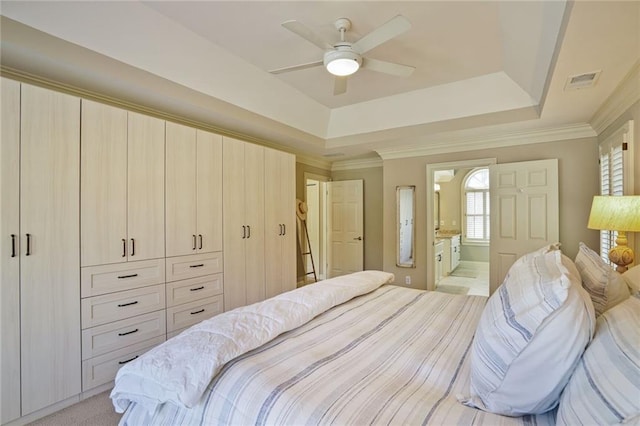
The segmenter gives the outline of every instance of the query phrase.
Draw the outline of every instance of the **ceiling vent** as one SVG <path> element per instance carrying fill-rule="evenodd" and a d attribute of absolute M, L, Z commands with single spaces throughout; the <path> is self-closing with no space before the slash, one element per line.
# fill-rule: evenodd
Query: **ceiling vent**
<path fill-rule="evenodd" d="M 592 87 L 597 83 L 601 71 L 595 71 L 587 73 L 571 76 L 569 77 L 565 85 L 565 90 L 574 90 L 587 88 Z"/>

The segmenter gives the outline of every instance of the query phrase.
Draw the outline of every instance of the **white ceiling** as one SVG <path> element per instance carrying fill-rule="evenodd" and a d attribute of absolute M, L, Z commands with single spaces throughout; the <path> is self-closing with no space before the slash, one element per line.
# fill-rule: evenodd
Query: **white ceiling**
<path fill-rule="evenodd" d="M 596 111 L 640 59 L 640 1 L 581 1 L 570 3 L 558 1 L 534 1 L 407 1 L 252 1 L 65 2 L 1 1 L 2 70 L 15 70 L 173 114 L 240 135 L 267 140 L 301 153 L 318 156 L 337 154 L 335 160 L 379 152 L 499 134 L 573 128 L 584 130 Z M 349 78 L 347 94 L 333 96 L 333 78 L 321 67 L 274 75 L 267 71 L 322 59 L 322 50 L 280 26 L 282 22 L 295 18 L 332 43 L 340 38 L 332 22 L 346 16 L 354 24 L 346 39 L 354 42 L 400 13 L 411 21 L 412 29 L 366 53 L 370 57 L 417 67 L 408 79 L 362 69 Z M 600 78 L 594 88 L 564 91 L 568 76 L 601 70 Z"/>

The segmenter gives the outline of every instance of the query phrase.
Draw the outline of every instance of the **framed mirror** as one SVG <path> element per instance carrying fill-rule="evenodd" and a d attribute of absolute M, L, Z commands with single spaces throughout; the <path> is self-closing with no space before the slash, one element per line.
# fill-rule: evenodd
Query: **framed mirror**
<path fill-rule="evenodd" d="M 398 267 L 415 268 L 415 228 L 414 224 L 415 216 L 415 186 L 396 186 L 397 213 L 397 223 L 396 242 L 397 260 L 396 264 Z"/>

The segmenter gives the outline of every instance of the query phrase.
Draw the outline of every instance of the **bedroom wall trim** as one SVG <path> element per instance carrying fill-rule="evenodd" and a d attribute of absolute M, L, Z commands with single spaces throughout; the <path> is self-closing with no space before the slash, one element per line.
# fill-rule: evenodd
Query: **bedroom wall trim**
<path fill-rule="evenodd" d="M 576 124 L 544 129 L 502 133 L 494 135 L 465 137 L 457 135 L 446 135 L 428 146 L 384 149 L 375 150 L 385 160 L 398 159 L 466 151 L 514 146 L 593 137 L 598 135 L 588 123 L 578 123 Z"/>
<path fill-rule="evenodd" d="M 379 167 L 383 167 L 383 163 L 381 159 L 377 158 L 371 158 L 369 159 L 347 160 L 334 162 L 331 167 L 331 171 L 342 171 L 360 169 L 372 168 Z"/>
<path fill-rule="evenodd" d="M 296 162 L 299 163 L 329 171 L 332 169 L 332 163 L 326 160 L 302 154 L 296 154 Z"/>
<path fill-rule="evenodd" d="M 602 105 L 598 109 L 590 121 L 591 125 L 596 132 L 600 134 L 634 104 L 640 100 L 640 59 L 631 69 L 618 86 Z"/>

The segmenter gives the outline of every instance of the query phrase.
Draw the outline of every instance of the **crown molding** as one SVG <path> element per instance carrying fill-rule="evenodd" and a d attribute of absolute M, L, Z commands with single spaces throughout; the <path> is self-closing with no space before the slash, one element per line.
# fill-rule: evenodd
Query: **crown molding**
<path fill-rule="evenodd" d="M 296 162 L 299 163 L 318 168 L 324 170 L 330 171 L 332 168 L 332 163 L 324 159 L 316 157 L 312 157 L 304 154 L 296 154 Z"/>
<path fill-rule="evenodd" d="M 625 77 L 603 104 L 599 108 L 589 122 L 599 135 L 619 117 L 640 99 L 640 60 L 638 60 Z"/>
<path fill-rule="evenodd" d="M 375 150 L 383 160 L 398 159 L 412 157 L 458 152 L 532 144 L 590 137 L 594 137 L 598 135 L 589 124 L 581 123 L 572 125 L 555 128 L 497 134 L 476 137 L 464 138 L 454 135 L 444 136 L 428 146 L 381 149 Z"/>
<path fill-rule="evenodd" d="M 331 171 L 339 171 L 360 169 L 382 167 L 383 163 L 381 159 L 377 158 L 370 158 L 368 159 L 346 160 L 334 162 L 331 167 Z"/>

